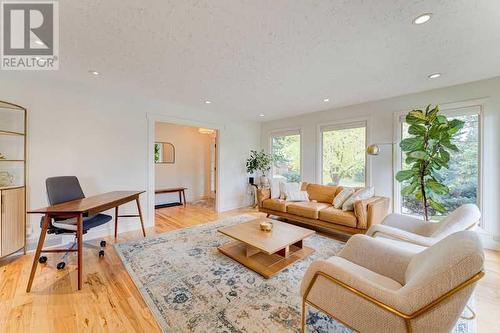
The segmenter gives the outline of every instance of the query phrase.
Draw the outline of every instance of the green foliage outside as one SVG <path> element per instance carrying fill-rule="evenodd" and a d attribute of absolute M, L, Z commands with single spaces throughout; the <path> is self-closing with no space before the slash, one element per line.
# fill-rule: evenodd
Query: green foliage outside
<path fill-rule="evenodd" d="M 365 135 L 366 131 L 366 127 L 359 127 L 357 128 L 350 128 L 337 130 L 325 131 L 322 136 L 323 156 L 323 183 L 331 185 L 340 185 L 358 187 L 364 186 L 365 182 L 365 160 L 366 156 L 365 151 L 366 139 Z"/>
<path fill-rule="evenodd" d="M 396 179 L 400 182 L 404 182 L 404 186 L 401 191 L 402 197 L 413 197 L 420 202 L 425 220 L 429 220 L 430 215 L 428 210 L 432 209 L 440 213 L 446 213 L 447 209 L 442 203 L 442 196 L 449 194 L 450 189 L 444 182 L 438 171 L 449 168 L 451 154 L 459 152 L 459 148 L 452 141 L 464 126 L 464 122 L 458 119 L 448 120 L 446 116 L 440 114 L 438 105 L 431 109 L 431 105 L 428 105 L 425 111 L 419 110 L 414 110 L 408 113 L 404 121 L 409 125 L 408 132 L 409 136 L 401 141 L 400 146 L 405 155 L 405 164 L 406 168 L 396 174 Z"/>
<path fill-rule="evenodd" d="M 288 182 L 301 182 L 300 169 L 300 134 L 295 135 L 277 136 L 272 138 L 273 169 L 273 176 L 281 176 L 287 179 Z"/>

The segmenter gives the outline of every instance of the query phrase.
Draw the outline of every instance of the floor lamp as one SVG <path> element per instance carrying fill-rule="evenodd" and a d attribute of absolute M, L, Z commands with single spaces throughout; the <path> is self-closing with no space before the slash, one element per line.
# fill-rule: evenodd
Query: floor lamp
<path fill-rule="evenodd" d="M 395 200 L 394 191 L 394 156 L 395 158 L 394 147 L 395 143 L 393 142 L 388 142 L 386 143 L 382 143 L 370 144 L 366 149 L 366 153 L 371 156 L 375 156 L 379 155 L 380 150 L 380 146 L 386 146 L 386 145 L 391 147 L 391 175 L 392 205 L 391 203 L 392 209 L 393 214 L 395 210 L 394 204 Z"/>

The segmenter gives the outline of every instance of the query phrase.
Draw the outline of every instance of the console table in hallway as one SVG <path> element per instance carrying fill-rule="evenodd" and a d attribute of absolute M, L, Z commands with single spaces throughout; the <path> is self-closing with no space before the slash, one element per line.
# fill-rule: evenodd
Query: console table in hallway
<path fill-rule="evenodd" d="M 186 206 L 185 190 L 187 190 L 187 188 L 183 187 L 175 187 L 173 188 L 169 188 L 157 189 L 155 190 L 155 194 L 171 193 L 174 193 L 178 192 L 179 198 L 179 203 L 168 204 L 160 205 L 155 205 L 155 208 L 159 208 L 171 206 L 176 205 L 182 205 Z"/>

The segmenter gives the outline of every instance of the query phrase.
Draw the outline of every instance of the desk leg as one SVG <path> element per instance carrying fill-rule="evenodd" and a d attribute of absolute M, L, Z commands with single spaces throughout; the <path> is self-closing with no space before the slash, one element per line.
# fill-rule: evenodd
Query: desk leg
<path fill-rule="evenodd" d="M 185 190 L 182 190 L 182 194 L 184 203 L 184 207 L 186 207 L 186 201 L 185 194 Z"/>
<path fill-rule="evenodd" d="M 182 199 L 181 194 L 182 196 L 182 191 L 178 191 L 179 199 L 179 203 L 183 204 L 182 203 Z"/>
<path fill-rule="evenodd" d="M 138 211 L 140 219 L 143 235 L 145 238 L 146 236 L 144 224 L 143 217 L 140 204 L 139 198 L 137 196 L 136 200 Z"/>
<path fill-rule="evenodd" d="M 42 225 L 42 228 L 37 247 L 34 257 L 31 271 L 27 287 L 26 292 L 30 292 L 34 278 L 38 262 L 43 246 L 45 238 L 50 221 L 50 216 L 49 214 L 45 214 L 44 221 Z"/>
<path fill-rule="evenodd" d="M 83 225 L 83 221 L 82 214 L 79 214 L 77 218 L 77 249 L 78 263 L 77 267 L 78 273 L 78 290 L 81 290 L 82 284 L 83 263 L 82 260 L 82 245 Z"/>
<path fill-rule="evenodd" d="M 118 210 L 119 206 L 116 206 L 115 209 L 115 222 L 114 237 L 116 240 L 117 236 L 118 220 Z"/>

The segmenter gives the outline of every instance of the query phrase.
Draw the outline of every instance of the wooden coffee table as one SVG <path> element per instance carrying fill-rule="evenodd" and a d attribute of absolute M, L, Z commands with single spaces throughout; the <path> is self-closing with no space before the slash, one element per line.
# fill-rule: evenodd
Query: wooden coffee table
<path fill-rule="evenodd" d="M 219 232 L 236 240 L 218 247 L 219 251 L 265 277 L 269 278 L 297 261 L 306 257 L 316 250 L 303 245 L 303 240 L 315 233 L 315 231 L 271 219 L 261 218 L 231 226 L 220 228 Z M 273 222 L 273 229 L 269 232 L 262 231 L 259 224 L 263 221 Z"/>

